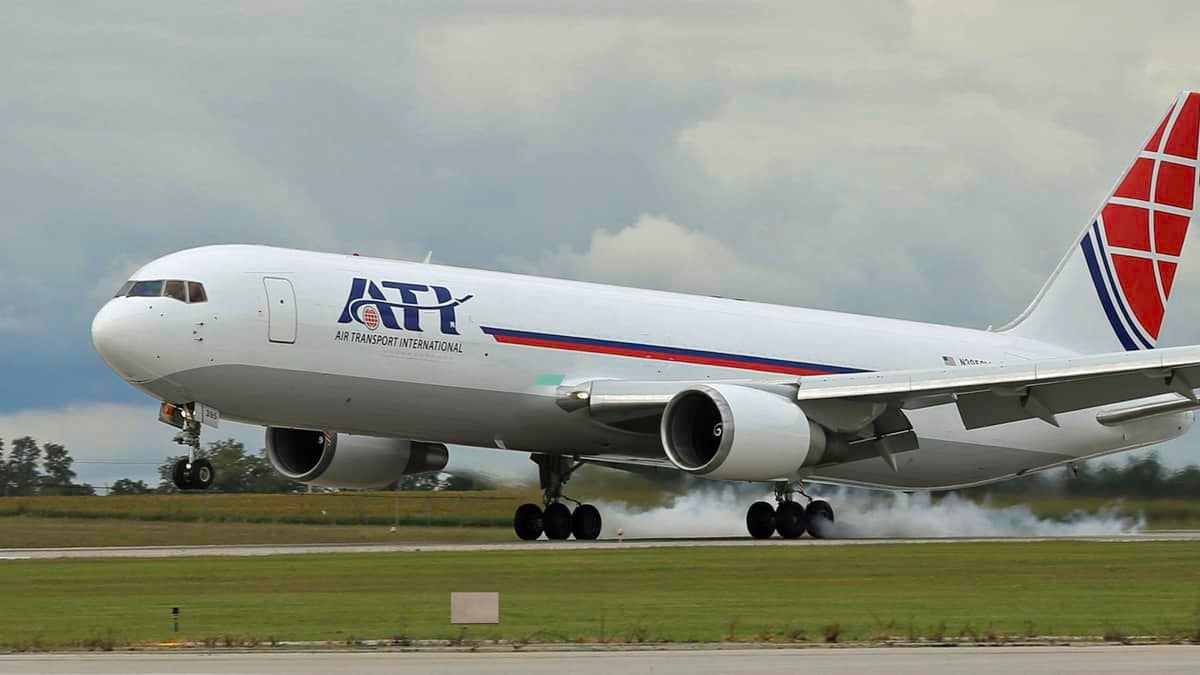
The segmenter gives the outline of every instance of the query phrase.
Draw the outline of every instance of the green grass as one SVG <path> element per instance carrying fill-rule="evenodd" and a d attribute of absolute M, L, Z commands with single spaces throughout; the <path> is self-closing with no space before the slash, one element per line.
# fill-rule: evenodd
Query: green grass
<path fill-rule="evenodd" d="M 432 526 L 511 527 L 513 511 L 524 502 L 541 502 L 540 492 L 532 489 L 508 489 L 490 491 L 282 494 L 158 494 L 127 496 L 45 496 L 0 498 L 0 521 L 5 516 L 33 516 L 42 518 L 119 519 L 141 521 L 256 523 L 323 525 Z M 637 506 L 657 506 L 670 496 L 660 492 L 631 491 L 613 493 L 605 497 L 611 501 L 621 501 Z"/>
<path fill-rule="evenodd" d="M 510 526 L 513 511 L 519 504 L 537 497 L 536 491 L 507 490 L 483 492 L 410 492 L 311 494 L 185 494 L 94 497 L 80 496 L 0 497 L 0 515 L 138 520 L 143 521 L 271 523 L 323 525 L 440 525 Z"/>
<path fill-rule="evenodd" d="M 188 494 L 99 497 L 62 496 L 0 498 L 0 523 L 8 516 L 35 516 L 40 518 L 117 519 L 151 522 L 182 522 L 285 524 L 335 526 L 341 525 L 473 527 L 510 528 L 513 510 L 523 502 L 540 502 L 539 492 L 530 488 L 465 492 L 405 492 L 317 494 Z M 1063 519 L 1078 511 L 1090 512 L 1109 511 L 1132 518 L 1144 515 L 1151 529 L 1200 528 L 1200 500 L 1161 499 L 1157 500 L 1023 496 L 997 496 L 989 499 L 994 506 L 1027 505 L 1040 517 Z M 672 493 L 655 489 L 624 490 L 612 488 L 587 492 L 591 498 L 643 507 L 659 506 L 671 500 Z M 0 548 L 7 544 L 0 536 Z"/>
<path fill-rule="evenodd" d="M 7 548 L 84 547 L 113 546 L 174 546 L 197 545 L 365 543 L 454 543 L 509 542 L 515 540 L 511 528 L 449 526 L 401 526 L 396 528 L 380 525 L 319 525 L 219 522 L 183 522 L 61 517 L 47 518 L 21 516 L 0 519 L 0 552 Z"/>
<path fill-rule="evenodd" d="M 1200 544 L 1185 542 L 1122 544 L 1080 542 L 809 547 L 725 547 L 557 550 L 337 555 L 151 560 L 78 560 L 0 561 L 0 643 L 14 647 L 123 644 L 183 639 L 210 642 L 445 638 L 577 641 L 827 640 L 966 636 L 981 639 L 1030 635 L 1163 635 L 1194 639 L 1200 623 Z M 447 623 L 450 591 L 501 591 L 501 625 L 458 628 Z M 171 633 L 170 608 L 182 609 L 182 632 Z"/>

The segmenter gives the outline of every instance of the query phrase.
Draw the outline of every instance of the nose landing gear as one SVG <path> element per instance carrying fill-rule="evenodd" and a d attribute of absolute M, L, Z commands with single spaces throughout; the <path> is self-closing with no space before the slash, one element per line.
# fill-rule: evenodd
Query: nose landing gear
<path fill-rule="evenodd" d="M 191 461 L 187 458 L 179 458 L 174 465 L 172 473 L 172 480 L 178 490 L 205 490 L 211 486 L 215 478 L 215 470 L 209 460 L 201 458 Z"/>
<path fill-rule="evenodd" d="M 543 508 L 531 503 L 521 505 L 516 511 L 514 517 L 514 530 L 521 540 L 536 540 L 544 533 L 549 540 L 565 540 L 574 535 L 577 540 L 596 540 L 602 530 L 602 519 L 599 511 L 595 506 L 582 503 L 562 495 L 562 486 L 583 463 L 563 457 L 537 454 L 530 457 L 538 464 L 540 483 L 543 493 Z M 573 502 L 577 505 L 573 512 L 562 500 Z"/>
<path fill-rule="evenodd" d="M 769 539 L 776 531 L 783 539 L 794 539 L 803 535 L 806 531 L 814 538 L 823 538 L 829 536 L 834 517 L 832 506 L 825 500 L 812 498 L 805 494 L 800 483 L 782 482 L 775 484 L 775 499 L 778 505 L 774 507 L 766 501 L 759 501 L 752 504 L 747 511 L 746 520 L 747 530 L 754 539 Z M 803 506 L 793 498 L 796 491 L 808 501 L 807 507 Z"/>
<path fill-rule="evenodd" d="M 191 405 L 177 407 L 164 402 L 160 415 L 160 419 L 179 427 L 181 431 L 173 438 L 174 442 L 189 448 L 187 457 L 181 457 L 175 462 L 172 472 L 172 481 L 178 490 L 205 490 L 211 486 L 216 476 L 214 467 L 209 460 L 195 457 L 200 448 L 200 438 L 201 426 L 199 421 L 195 419 L 194 410 Z"/>

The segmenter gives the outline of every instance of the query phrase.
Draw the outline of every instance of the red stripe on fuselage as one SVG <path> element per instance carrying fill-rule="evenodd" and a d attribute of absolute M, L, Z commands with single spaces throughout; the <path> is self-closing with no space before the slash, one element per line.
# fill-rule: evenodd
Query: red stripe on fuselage
<path fill-rule="evenodd" d="M 665 361 L 678 362 L 775 373 L 798 375 L 819 375 L 830 374 L 829 371 L 807 368 L 791 367 L 779 364 L 758 363 L 751 361 L 697 355 L 664 353 L 651 350 L 624 347 L 613 345 L 601 345 L 532 337 L 494 334 L 494 338 L 501 343 L 540 347 L 560 350 L 602 354 Z"/>

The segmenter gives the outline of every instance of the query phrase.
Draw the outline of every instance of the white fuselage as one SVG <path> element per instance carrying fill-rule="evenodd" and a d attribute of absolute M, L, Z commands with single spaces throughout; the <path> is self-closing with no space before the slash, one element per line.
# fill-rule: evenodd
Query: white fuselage
<path fill-rule="evenodd" d="M 133 279 L 179 279 L 203 282 L 208 302 L 188 304 L 167 298 L 116 297 L 97 314 L 93 332 L 100 352 L 123 377 L 158 398 L 176 402 L 197 401 L 218 408 L 224 417 L 261 425 L 317 429 L 530 452 L 662 458 L 659 437 L 607 427 L 556 405 L 558 387 L 591 380 L 792 380 L 803 374 L 935 368 L 948 364 L 1001 363 L 1071 354 L 1070 350 L 1010 335 L 905 321 L 415 263 L 253 246 L 216 246 L 183 251 L 149 263 Z M 1053 465 L 1166 440 L 1188 429 L 1192 413 L 1162 416 L 1116 428 L 1099 425 L 1094 408 L 1060 415 L 1060 428 L 1035 419 L 967 431 L 952 404 L 907 411 L 921 448 L 898 456 L 898 473 L 878 458 L 819 468 L 809 478 L 843 483 L 908 488 L 946 488 L 986 482 Z"/>

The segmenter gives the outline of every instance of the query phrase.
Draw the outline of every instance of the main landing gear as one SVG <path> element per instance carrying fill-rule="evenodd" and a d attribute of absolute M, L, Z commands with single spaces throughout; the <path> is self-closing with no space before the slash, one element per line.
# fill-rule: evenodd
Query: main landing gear
<path fill-rule="evenodd" d="M 783 539 L 794 539 L 803 535 L 806 531 L 815 538 L 823 538 L 829 536 L 834 517 L 832 506 L 827 501 L 810 497 L 804 492 L 800 483 L 781 482 L 775 484 L 775 495 L 776 507 L 765 501 L 754 502 L 749 508 L 746 517 L 747 528 L 752 537 L 759 539 L 770 538 L 776 531 Z M 809 501 L 806 508 L 793 498 L 796 492 Z"/>
<path fill-rule="evenodd" d="M 594 540 L 598 538 L 602 525 L 601 514 L 595 506 L 581 503 L 562 495 L 562 486 L 583 463 L 560 456 L 536 454 L 530 457 L 538 465 L 544 508 L 532 503 L 523 504 L 516 511 L 514 517 L 514 530 L 521 540 L 536 540 L 544 533 L 549 540 L 565 540 L 574 535 L 577 540 Z M 564 503 L 564 499 L 577 505 L 573 511 Z"/>
<path fill-rule="evenodd" d="M 175 462 L 172 472 L 172 481 L 178 490 L 204 490 L 210 487 L 215 479 L 215 470 L 209 460 L 195 457 L 200 447 L 200 423 L 195 419 L 191 409 L 186 406 L 177 410 L 182 417 L 181 431 L 175 436 L 174 441 L 189 448 L 187 457 L 181 457 Z"/>

